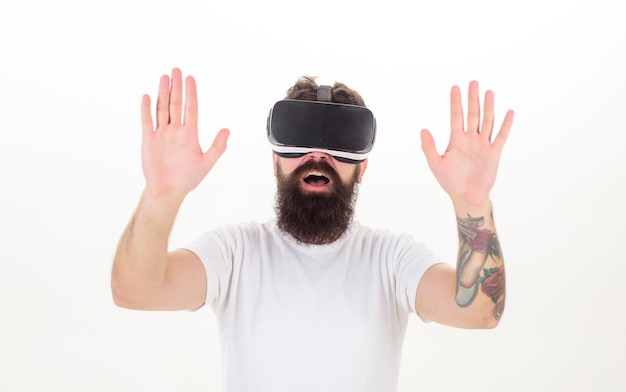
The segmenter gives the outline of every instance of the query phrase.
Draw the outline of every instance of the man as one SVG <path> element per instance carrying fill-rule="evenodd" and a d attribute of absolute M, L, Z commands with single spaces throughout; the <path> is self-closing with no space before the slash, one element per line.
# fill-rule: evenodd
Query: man
<path fill-rule="evenodd" d="M 396 390 L 402 343 L 410 312 L 416 312 L 422 319 L 462 328 L 493 328 L 498 324 L 504 307 L 504 268 L 493 220 L 489 194 L 495 180 L 499 157 L 513 121 L 513 112 L 509 110 L 497 135 L 493 136 L 494 98 L 490 90 L 485 94 L 482 121 L 477 82 L 469 83 L 467 124 L 465 124 L 459 87 L 451 89 L 451 139 L 445 154 L 439 156 L 429 130 L 421 133 L 423 151 L 435 177 L 451 199 L 458 220 L 459 252 L 456 269 L 442 262 L 409 236 L 364 227 L 351 219 L 357 189 L 367 167 L 367 155 L 375 141 L 375 121 L 359 94 L 343 85 L 318 86 L 312 78 L 302 78 L 288 92 L 287 99 L 275 104 L 268 119 L 268 136 L 274 151 L 274 171 L 277 179 L 276 220 L 262 224 L 232 224 L 204 234 L 186 248 L 168 251 L 168 238 L 177 212 L 187 194 L 199 184 L 226 148 L 229 130 L 220 130 L 207 152 L 202 152 L 198 143 L 196 86 L 193 77 L 186 77 L 183 102 L 183 77 L 178 68 L 160 79 L 154 126 L 147 94 L 142 101 L 142 163 L 146 186 L 136 211 L 120 241 L 112 272 L 112 292 L 116 304 L 125 308 L 171 310 L 196 309 L 208 303 L 215 311 L 220 324 L 225 391 L 389 391 Z"/>

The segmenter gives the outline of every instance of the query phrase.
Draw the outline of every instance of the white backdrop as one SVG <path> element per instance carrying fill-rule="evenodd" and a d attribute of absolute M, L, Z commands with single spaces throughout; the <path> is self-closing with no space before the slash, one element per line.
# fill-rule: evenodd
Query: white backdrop
<path fill-rule="evenodd" d="M 270 107 L 301 74 L 318 75 L 321 82 L 341 81 L 360 91 L 378 118 L 379 134 L 357 205 L 358 218 L 366 224 L 409 232 L 454 263 L 457 237 L 452 207 L 430 173 L 420 150 L 419 129 L 431 128 L 442 152 L 448 137 L 448 97 L 450 85 L 460 84 L 464 92 L 472 79 L 495 91 L 499 122 L 508 108 L 516 110 L 515 123 L 503 156 L 492 200 L 507 266 L 507 308 L 500 326 L 492 331 L 464 331 L 420 322 L 413 316 L 408 328 L 399 391 L 554 391 L 623 391 L 626 341 L 624 276 L 625 192 L 626 26 L 622 0 L 505 2 L 496 0 L 417 2 L 319 1 L 314 4 L 294 1 L 54 1 L 34 0 L 0 5 L 0 346 L 0 391 L 218 391 L 220 383 L 217 326 L 212 312 L 131 312 L 112 305 L 108 277 L 117 241 L 141 193 L 139 102 L 143 93 L 156 94 L 159 76 L 177 66 L 198 78 L 201 136 L 205 146 L 222 126 L 232 129 L 229 149 L 207 179 L 185 202 L 171 239 L 173 247 L 184 245 L 204 230 L 229 222 L 271 218 L 274 186 L 270 151 L 265 142 L 265 118 Z"/>

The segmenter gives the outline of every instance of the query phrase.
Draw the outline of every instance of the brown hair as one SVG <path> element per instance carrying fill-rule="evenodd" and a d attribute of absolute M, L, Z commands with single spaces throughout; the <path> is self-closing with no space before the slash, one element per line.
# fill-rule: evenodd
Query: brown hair
<path fill-rule="evenodd" d="M 315 101 L 317 100 L 317 88 L 319 87 L 315 80 L 315 77 L 307 76 L 301 76 L 293 86 L 288 89 L 286 99 L 306 100 Z M 336 82 L 332 87 L 332 96 L 331 101 L 335 103 L 349 104 L 366 107 L 364 100 L 358 92 L 349 88 L 343 83 Z"/>

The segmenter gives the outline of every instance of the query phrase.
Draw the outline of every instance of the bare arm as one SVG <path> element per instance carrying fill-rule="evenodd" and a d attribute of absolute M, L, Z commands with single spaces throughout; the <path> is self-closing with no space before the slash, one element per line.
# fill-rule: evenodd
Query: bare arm
<path fill-rule="evenodd" d="M 182 250 L 168 252 L 168 240 L 178 211 L 186 195 L 198 186 L 227 147 L 228 130 L 224 129 L 218 133 L 212 145 L 206 152 L 202 152 L 198 141 L 197 120 L 197 97 L 195 81 L 190 75 L 185 81 L 184 117 L 182 75 L 179 69 L 173 69 L 171 79 L 166 75 L 161 77 L 156 108 L 156 128 L 152 120 L 149 96 L 144 95 L 141 106 L 142 120 L 142 164 L 146 186 L 136 211 L 120 240 L 114 260 L 111 278 L 112 293 L 115 303 L 120 306 L 135 309 L 158 309 L 169 310 L 194 308 L 203 304 L 206 290 L 206 280 L 202 264 L 195 254 Z"/>
<path fill-rule="evenodd" d="M 422 131 L 422 145 L 430 168 L 440 184 L 450 197 L 456 214 L 459 237 L 459 250 L 456 269 L 442 265 L 434 266 L 426 272 L 420 283 L 416 296 L 416 309 L 426 318 L 448 325 L 469 328 L 492 328 L 498 324 L 504 308 L 505 292 L 504 265 L 493 218 L 492 205 L 489 194 L 494 185 L 501 152 L 513 122 L 513 111 L 508 111 L 499 132 L 491 142 L 494 119 L 494 95 L 490 90 L 485 94 L 484 113 L 481 124 L 480 105 L 477 82 L 471 82 L 469 86 L 467 128 L 465 128 L 459 87 L 453 87 L 451 93 L 451 135 L 448 147 L 443 155 L 437 154 L 432 135 L 426 130 Z"/>

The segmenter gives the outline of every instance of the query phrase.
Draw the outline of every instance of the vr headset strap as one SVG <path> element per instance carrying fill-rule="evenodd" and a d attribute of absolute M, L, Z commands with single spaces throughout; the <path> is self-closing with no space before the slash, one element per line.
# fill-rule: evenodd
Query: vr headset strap
<path fill-rule="evenodd" d="M 317 89 L 317 101 L 330 102 L 331 102 L 332 96 L 332 87 L 327 85 L 320 85 Z"/>

